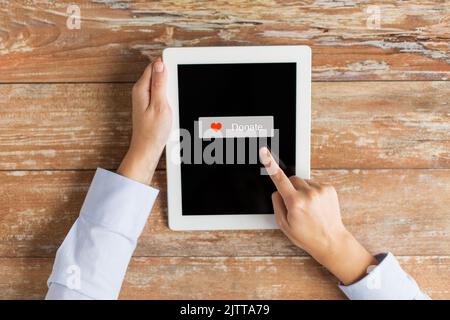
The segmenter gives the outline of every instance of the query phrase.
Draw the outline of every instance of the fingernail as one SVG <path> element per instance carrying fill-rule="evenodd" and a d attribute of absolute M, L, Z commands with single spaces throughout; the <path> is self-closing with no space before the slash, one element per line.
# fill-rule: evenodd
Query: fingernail
<path fill-rule="evenodd" d="M 264 165 L 268 165 L 270 163 L 271 159 L 270 152 L 267 147 L 263 147 L 259 149 L 259 154 L 261 161 L 261 163 Z"/>
<path fill-rule="evenodd" d="M 164 67 L 163 63 L 161 61 L 157 61 L 156 63 L 155 61 L 154 67 L 154 71 L 159 73 L 163 71 Z"/>

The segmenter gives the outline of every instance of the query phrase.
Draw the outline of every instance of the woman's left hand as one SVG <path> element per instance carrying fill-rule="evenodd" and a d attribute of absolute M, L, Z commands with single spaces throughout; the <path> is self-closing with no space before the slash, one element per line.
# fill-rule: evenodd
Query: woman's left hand
<path fill-rule="evenodd" d="M 172 112 L 167 100 L 166 93 L 167 71 L 161 59 L 157 59 L 147 67 L 141 77 L 135 84 L 132 91 L 132 124 L 133 128 L 132 133 L 132 137 L 129 149 L 117 171 L 120 174 L 129 178 L 145 184 L 150 184 L 163 150 L 167 142 L 171 130 L 172 122 Z"/>

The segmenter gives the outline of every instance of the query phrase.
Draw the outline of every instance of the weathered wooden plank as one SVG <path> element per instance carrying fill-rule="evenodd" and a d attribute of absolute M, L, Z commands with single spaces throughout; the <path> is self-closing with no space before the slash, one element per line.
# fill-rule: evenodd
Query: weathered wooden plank
<path fill-rule="evenodd" d="M 363 1 L 317 1 L 309 0 L 300 2 L 272 1 L 215 1 L 213 6 L 207 1 L 71 1 L 0 1 L 0 82 L 111 81 L 134 81 L 144 66 L 148 57 L 155 58 L 167 46 L 254 45 L 307 44 L 313 48 L 313 80 L 320 80 L 439 80 L 448 79 L 450 74 L 450 59 L 448 43 L 450 36 L 449 19 L 450 7 L 447 1 Z M 75 2 L 81 8 L 81 29 L 68 30 L 67 25 L 67 7 Z M 377 11 L 380 19 L 379 28 L 375 24 Z"/>
<path fill-rule="evenodd" d="M 407 168 L 450 167 L 450 82 L 399 82 L 375 83 L 371 82 L 349 83 L 313 83 L 312 118 L 312 167 L 317 168 Z M 46 169 L 92 169 L 97 167 L 116 168 L 127 149 L 130 131 L 130 84 L 18 84 L 14 85 L 0 85 L 0 170 Z"/>
<path fill-rule="evenodd" d="M 236 258 L 210 257 L 188 258 L 165 257 L 161 258 L 134 258 L 130 264 L 120 297 L 122 299 L 343 299 L 344 295 L 338 289 L 336 279 L 309 257 L 246 257 Z M 0 258 L 0 299 L 42 299 L 46 292 L 46 281 L 50 273 L 53 259 L 47 258 Z M 403 268 L 414 277 L 423 290 L 434 299 L 450 299 L 450 289 L 447 282 L 441 280 L 450 278 L 450 257 L 445 256 L 435 257 L 413 256 L 415 257 L 398 257 Z"/>
<path fill-rule="evenodd" d="M 0 139 L 1 143 L 0 156 L 0 169 L 68 169 L 72 168 L 83 169 L 101 166 L 108 167 L 116 167 L 127 150 L 131 129 L 131 85 L 118 85 L 86 84 L 66 85 L 0 85 Z"/>
<path fill-rule="evenodd" d="M 427 82 L 405 83 L 344 83 L 338 86 L 331 83 L 322 83 L 313 86 L 312 113 L 312 166 L 316 168 L 353 168 L 450 167 L 450 106 L 449 101 L 450 87 L 447 82 L 433 83 Z"/>
<path fill-rule="evenodd" d="M 133 260 L 120 298 L 131 299 L 140 299 L 144 297 L 151 299 L 184 299 L 188 298 L 199 299 L 340 299 L 345 297 L 337 287 L 337 280 L 322 267 L 309 257 L 246 257 L 242 258 L 172 258 L 168 261 L 164 258 L 158 258 L 155 264 L 153 259 L 142 258 Z M 419 257 L 400 257 L 401 265 L 414 277 L 425 292 L 435 299 L 448 299 L 450 295 L 450 288 L 442 279 L 450 276 L 450 259 L 446 257 Z"/>
<path fill-rule="evenodd" d="M 399 255 L 450 255 L 450 249 L 450 198 L 446 195 L 450 194 L 450 170 L 314 170 L 312 174 L 317 180 L 334 184 L 339 192 L 344 222 L 360 241 L 373 253 L 389 250 Z M 34 172 L 0 172 L 0 257 L 52 257 L 77 216 L 94 172 L 52 171 Z M 135 256 L 263 256 L 304 255 L 302 251 L 292 245 L 279 230 L 172 232 L 167 226 L 166 182 L 164 172 L 159 170 L 153 182 L 161 191 L 150 218 L 137 247 Z"/>

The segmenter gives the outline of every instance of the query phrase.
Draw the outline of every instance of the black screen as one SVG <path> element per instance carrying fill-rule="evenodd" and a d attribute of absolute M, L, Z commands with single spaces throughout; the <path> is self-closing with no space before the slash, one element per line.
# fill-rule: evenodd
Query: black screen
<path fill-rule="evenodd" d="M 294 173 L 295 159 L 296 63 L 252 63 L 250 64 L 212 64 L 178 65 L 179 107 L 180 128 L 188 129 L 192 138 L 191 143 L 194 144 L 194 139 L 198 139 L 203 149 L 213 141 L 200 140 L 193 124 L 201 117 L 256 116 L 273 116 L 275 129 L 279 129 L 279 157 L 286 169 Z M 271 194 L 275 189 L 268 175 L 261 175 L 259 162 L 255 164 L 196 164 L 192 163 L 181 163 L 182 207 L 183 215 L 222 214 L 272 214 Z M 244 139 L 248 147 L 251 138 L 225 138 L 224 141 L 228 139 Z M 269 138 L 268 142 L 269 148 L 271 143 Z"/>

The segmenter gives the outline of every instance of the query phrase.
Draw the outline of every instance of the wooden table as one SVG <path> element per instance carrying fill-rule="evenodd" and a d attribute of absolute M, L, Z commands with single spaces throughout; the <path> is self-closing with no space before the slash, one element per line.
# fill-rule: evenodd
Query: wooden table
<path fill-rule="evenodd" d="M 334 184 L 339 191 L 344 221 L 358 239 L 373 252 L 391 250 L 427 293 L 436 299 L 450 298 L 450 11 L 449 1 L 253 1 L 167 1 L 146 3 L 141 1 L 11 1 L 0 0 L 0 298 L 43 298 L 56 250 L 76 218 L 96 167 L 116 169 L 125 151 L 130 137 L 130 89 L 147 62 L 161 54 L 161 49 L 171 46 L 307 44 L 313 50 L 312 174 L 315 179 Z M 343 298 L 333 277 L 303 252 L 295 247 L 278 231 L 240 231 L 172 232 L 167 228 L 167 216 L 165 171 L 161 163 L 154 182 L 161 192 L 130 265 L 121 295 L 125 299 L 185 298 L 302 299 Z M 67 29 L 67 7 L 76 2 L 81 10 L 81 29 Z"/>

